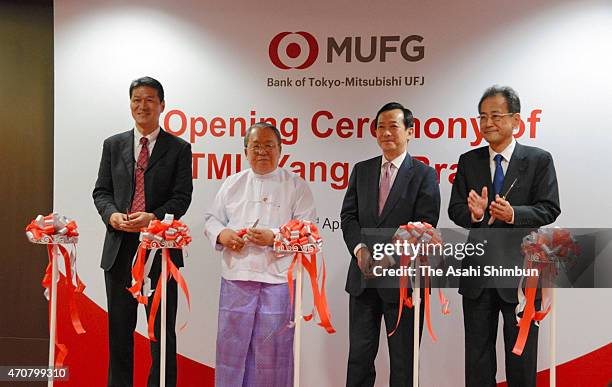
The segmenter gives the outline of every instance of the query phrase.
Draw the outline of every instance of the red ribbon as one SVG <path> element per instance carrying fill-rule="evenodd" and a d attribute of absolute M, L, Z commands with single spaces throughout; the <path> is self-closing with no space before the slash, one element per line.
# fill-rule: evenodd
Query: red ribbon
<path fill-rule="evenodd" d="M 185 224 L 180 221 L 172 219 L 172 220 L 165 221 L 154 220 L 149 223 L 148 227 L 141 229 L 141 242 L 147 249 L 161 247 L 163 242 L 172 242 L 178 248 L 188 245 L 191 241 L 191 238 L 189 234 L 189 229 Z"/>
<path fill-rule="evenodd" d="M 63 258 L 66 274 L 64 275 L 58 271 L 59 279 L 57 286 L 65 286 L 67 290 L 69 310 L 72 326 L 77 334 L 82 334 L 86 332 L 80 320 L 76 299 L 83 293 L 85 286 L 79 277 L 77 272 L 72 272 L 70 255 L 67 249 L 62 245 L 58 243 L 46 243 L 49 241 L 53 242 L 56 237 L 73 238 L 78 237 L 77 226 L 76 222 L 67 219 L 55 213 L 45 216 L 39 215 L 27 225 L 25 230 L 29 240 L 34 243 L 43 243 L 47 244 L 48 262 L 41 284 L 48 294 L 49 302 L 48 306 L 49 320 L 49 326 L 51 322 L 52 285 L 53 267 L 58 264 L 55 258 L 54 249 L 56 246 L 60 253 L 59 258 Z M 55 334 L 55 345 L 58 351 L 56 356 L 55 363 L 55 367 L 61 367 L 69 351 L 67 346 L 59 342 L 57 338 L 57 328 Z"/>
<path fill-rule="evenodd" d="M 400 278 L 399 297 L 398 316 L 394 330 L 387 335 L 389 336 L 393 335 L 398 328 L 401 320 L 403 309 L 403 305 L 409 308 L 413 308 L 413 304 L 412 297 L 408 295 L 408 277 L 403 275 Z M 402 255 L 400 258 L 400 267 L 407 267 L 410 260 L 410 257 L 406 255 Z"/>
<path fill-rule="evenodd" d="M 297 246 L 301 251 L 296 252 L 290 265 L 287 274 L 291 305 L 294 306 L 295 293 L 293 279 L 293 270 L 299 261 L 307 272 L 310 279 L 314 305 L 320 320 L 318 325 L 322 327 L 330 334 L 337 332 L 333 327 L 331 322 L 325 287 L 326 277 L 326 268 L 324 256 L 322 257 L 321 268 L 321 285 L 319 286 L 318 280 L 317 253 L 322 242 L 317 229 L 315 225 L 306 221 L 292 220 L 281 227 L 275 239 L 275 247 L 278 251 L 280 245 L 291 246 Z M 310 321 L 314 313 L 303 316 L 305 321 Z M 308 255 L 303 251 L 313 251 Z"/>
<path fill-rule="evenodd" d="M 145 244 L 141 243 L 137 250 L 137 255 L 136 260 L 133 266 L 131 271 L 134 285 L 127 289 L 137 300 L 137 302 L 146 305 L 148 302 L 148 297 L 142 294 L 142 289 L 144 282 L 144 270 L 147 249 Z"/>
<path fill-rule="evenodd" d="M 517 307 L 517 313 L 519 332 L 512 352 L 518 356 L 522 355 L 529 333 L 532 321 L 538 323 L 544 319 L 551 310 L 551 305 L 546 305 L 544 309 L 536 311 L 535 302 L 539 278 L 551 282 L 557 274 L 557 266 L 560 262 L 569 260 L 579 254 L 579 247 L 569 232 L 564 229 L 540 229 L 523 238 L 521 247 L 525 257 L 524 266 L 527 270 L 537 269 L 538 276 L 527 276 L 525 283 L 525 302 L 521 318 L 519 316 L 521 303 Z M 519 285 L 519 299 L 522 292 L 521 285 Z"/>
<path fill-rule="evenodd" d="M 40 241 L 44 235 L 51 237 L 61 235 L 67 237 L 78 237 L 77 225 L 75 221 L 67 219 L 56 214 L 53 213 L 46 216 L 39 215 L 36 219 L 32 220 L 26 227 L 26 234 L 31 233 L 33 240 Z"/>
<path fill-rule="evenodd" d="M 148 333 L 150 340 L 156 341 L 154 330 L 154 323 L 161 299 L 161 289 L 162 281 L 168 281 L 170 277 L 175 279 L 185 295 L 189 311 L 191 311 L 190 302 L 190 297 L 187 284 L 176 265 L 171 260 L 167 246 L 170 242 L 173 248 L 181 249 L 190 243 L 189 228 L 182 222 L 168 219 L 163 221 L 155 220 L 150 222 L 149 227 L 141 229 L 141 242 L 138 248 L 135 262 L 132 269 L 133 286 L 127 289 L 136 299 L 138 303 L 148 305 L 148 296 L 142 294 L 142 288 L 144 283 L 146 254 L 148 249 L 153 249 L 162 248 L 162 265 L 165 260 L 168 268 L 166 278 L 162 278 L 162 273 L 160 272 L 148 319 Z M 181 331 L 186 327 L 187 321 L 180 328 Z"/>
<path fill-rule="evenodd" d="M 72 274 L 69 254 L 65 247 L 61 245 L 48 244 L 47 246 L 49 261 L 43 279 L 41 283 L 43 288 L 47 289 L 49 296 L 49 324 L 50 322 L 50 307 L 52 300 L 52 291 L 51 293 L 53 265 L 58 263 L 54 259 L 53 247 L 58 246 L 61 255 L 60 258 L 63 257 L 66 270 L 65 276 L 60 273 L 60 280 L 58 283 L 58 287 L 62 285 L 68 289 L 68 301 L 71 320 L 74 329 L 77 334 L 82 334 L 86 332 L 81 322 L 76 301 L 77 296 L 83 293 L 85 286 L 78 276 L 75 272 L 76 286 L 72 283 Z M 56 329 L 56 346 L 58 350 L 56 361 L 56 366 L 61 367 L 65 358 L 68 354 L 68 347 L 58 342 Z"/>
<path fill-rule="evenodd" d="M 442 243 L 440 235 L 435 228 L 426 222 L 411 222 L 407 224 L 400 226 L 394 238 L 404 240 L 411 244 L 423 243 L 425 235 L 427 236 L 425 243 L 433 245 Z M 387 336 L 392 336 L 398 328 L 400 323 L 404 306 L 412 308 L 414 304 L 411 296 L 408 295 L 408 276 L 400 276 L 398 315 L 395 327 Z M 424 277 L 425 284 L 424 301 L 425 320 L 428 332 L 433 341 L 437 342 L 437 337 L 434 332 L 431 324 L 430 301 L 430 279 L 427 273 Z M 438 289 L 439 300 L 442 306 L 442 314 L 446 315 L 449 314 L 449 301 L 443 294 L 442 289 Z M 403 254 L 400 258 L 400 267 L 408 267 L 411 257 Z M 427 256 L 416 255 L 415 259 L 420 259 L 420 264 L 427 264 Z M 418 272 L 414 275 L 421 275 Z"/>
<path fill-rule="evenodd" d="M 174 264 L 170 258 L 169 252 L 167 248 L 162 248 L 162 259 L 166 261 L 168 267 L 166 278 L 162 278 L 162 273 L 160 273 L 152 303 L 148 321 L 148 334 L 151 341 L 156 341 L 154 330 L 154 323 L 161 299 L 161 287 L 162 281 L 168 281 L 169 277 L 173 277 L 181 288 L 186 298 L 189 312 L 191 312 L 189 291 L 186 283 L 178 268 Z M 180 330 L 182 330 L 187 326 L 187 321 L 181 325 Z"/>

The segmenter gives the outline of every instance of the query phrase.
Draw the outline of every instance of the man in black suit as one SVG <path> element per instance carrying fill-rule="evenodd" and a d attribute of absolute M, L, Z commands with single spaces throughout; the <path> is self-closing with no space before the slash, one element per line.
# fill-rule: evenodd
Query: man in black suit
<path fill-rule="evenodd" d="M 474 255 L 463 260 L 462 267 L 482 267 L 486 265 L 501 265 L 505 267 L 524 266 L 520 249 L 521 239 L 532 229 L 552 223 L 560 213 L 560 207 L 556 175 L 551 154 L 539 148 L 521 145 L 514 140 L 513 131 L 520 125 L 520 101 L 516 92 L 510 87 L 493 86 L 485 91 L 478 105 L 481 133 L 489 145 L 468 152 L 460 156 L 448 210 L 450 219 L 459 226 L 470 229 L 470 240 L 480 242 L 487 241 L 486 253 L 480 257 Z M 497 277 L 488 279 L 480 278 L 461 278 L 459 291 L 463 297 L 463 308 L 465 335 L 465 374 L 466 386 L 496 386 L 496 352 L 495 348 L 499 313 L 503 315 L 506 370 L 507 380 L 510 387 L 535 386 L 537 367 L 537 326 L 532 326 L 522 356 L 511 353 L 518 333 L 515 311 L 518 302 L 517 289 L 519 278 L 510 279 Z M 513 184 L 511 191 L 504 197 Z"/>
<path fill-rule="evenodd" d="M 374 263 L 370 251 L 368 229 L 388 229 L 391 235 L 400 226 L 412 221 L 424 221 L 436 226 L 439 217 L 440 203 L 439 185 L 434 169 L 413 158 L 406 151 L 407 145 L 414 132 L 413 117 L 411 112 L 398 103 L 388 103 L 379 110 L 376 116 L 376 138 L 383 155 L 357 163 L 352 172 L 341 210 L 341 225 L 344 239 L 351 256 L 345 290 L 350 294 L 349 315 L 349 340 L 350 344 L 346 385 L 352 387 L 374 386 L 376 373 L 374 363 L 379 343 L 381 317 L 384 316 L 387 333 L 394 329 L 397 320 L 399 305 L 398 281 L 392 286 L 376 288 L 366 286 L 366 279 L 372 277 Z M 414 314 L 405 307 L 399 328 L 388 339 L 390 362 L 390 387 L 412 386 L 413 327 Z M 379 264 L 385 266 L 391 265 L 386 256 Z"/>
<path fill-rule="evenodd" d="M 107 138 L 104 143 L 98 176 L 93 193 L 94 203 L 106 227 L 106 235 L 103 250 L 101 266 L 104 270 L 108 307 L 109 339 L 109 386 L 133 386 L 133 336 L 137 321 L 137 302 L 127 289 L 131 284 L 131 264 L 139 243 L 139 229 L 147 226 L 151 220 L 164 218 L 165 214 L 173 214 L 176 220 L 184 215 L 191 201 L 192 188 L 192 157 L 190 144 L 160 129 L 159 118 L 165 106 L 163 86 L 156 80 L 148 76 L 132 81 L 129 90 L 131 111 L 135 122 L 134 129 Z M 177 283 L 171 278 L 167 288 L 167 329 L 166 386 L 175 386 L 177 374 L 176 365 L 176 338 L 175 327 L 177 304 Z M 149 386 L 159 385 L 160 338 L 160 314 L 158 313 L 155 325 L 156 342 L 151 342 L 152 364 L 148 381 Z M 154 289 L 161 270 L 159 251 L 149 274 Z M 171 259 L 180 268 L 183 264 L 182 252 L 174 249 L 171 253 Z"/>

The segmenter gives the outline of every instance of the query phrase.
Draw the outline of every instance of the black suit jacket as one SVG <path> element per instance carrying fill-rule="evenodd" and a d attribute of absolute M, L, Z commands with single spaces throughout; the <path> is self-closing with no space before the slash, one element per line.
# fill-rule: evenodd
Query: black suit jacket
<path fill-rule="evenodd" d="M 110 270 L 114 263 L 122 240 L 127 233 L 113 229 L 109 223 L 110 216 L 116 212 L 124 213 L 131 205 L 134 192 L 134 136 L 133 129 L 105 139 L 104 143 L 98 176 L 93 193 L 94 203 L 107 229 L 104 243 L 101 266 L 105 270 Z M 179 138 L 160 130 L 145 172 L 145 188 L 146 212 L 152 212 L 159 220 L 163 219 L 166 213 L 174 215 L 176 220 L 185 214 L 190 204 L 193 187 L 192 182 L 192 156 L 190 144 Z M 182 266 L 182 254 L 177 250 L 171 250 L 172 259 L 177 265 Z"/>
<path fill-rule="evenodd" d="M 345 243 L 351 255 L 351 260 L 348 272 L 345 290 L 352 295 L 357 296 L 364 291 L 363 276 L 359 268 L 353 252 L 355 247 L 360 243 L 367 243 L 367 239 L 361 231 L 367 228 L 387 228 L 395 230 L 400 226 L 412 221 L 425 221 L 436 227 L 439 216 L 440 206 L 440 197 L 439 186 L 436 173 L 434 169 L 413 158 L 407 153 L 404 161 L 398 171 L 384 208 L 380 216 L 378 214 L 379 184 L 381 169 L 381 156 L 357 163 L 353 169 L 343 203 L 341 213 L 341 226 Z M 399 298 L 397 288 L 378 288 L 379 295 L 386 302 L 398 302 Z"/>
<path fill-rule="evenodd" d="M 481 257 L 473 256 L 463 259 L 462 267 L 502 264 L 504 267 L 523 266 L 523 259 L 520 248 L 521 240 L 530 230 L 553 223 L 560 213 L 559 195 L 556 174 L 551 154 L 539 148 L 516 144 L 506 172 L 501 193 L 505 194 L 513 181 L 517 179 L 515 184 L 507 198 L 514 210 L 514 225 L 496 220 L 492 225 L 488 226 L 490 216 L 487 210 L 482 222 L 472 224 L 470 212 L 467 205 L 467 196 L 472 189 L 480 193 L 483 186 L 488 187 L 489 203 L 494 200 L 495 195 L 492 183 L 488 146 L 475 149 L 460 156 L 448 210 L 449 217 L 457 225 L 470 230 L 469 240 L 473 242 L 488 241 L 485 254 Z M 464 296 L 475 299 L 480 295 L 484 286 L 496 286 L 479 279 L 461 277 L 459 292 Z M 517 302 L 516 286 L 508 286 L 509 281 L 498 279 L 504 286 L 497 289 L 500 295 L 506 302 Z M 518 286 L 518 277 L 512 283 Z"/>

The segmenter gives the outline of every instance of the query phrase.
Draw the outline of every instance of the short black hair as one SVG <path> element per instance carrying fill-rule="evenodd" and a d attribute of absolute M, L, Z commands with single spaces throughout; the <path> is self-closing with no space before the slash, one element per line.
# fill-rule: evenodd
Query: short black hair
<path fill-rule="evenodd" d="M 151 77 L 145 76 L 132 81 L 129 88 L 129 92 L 130 100 L 132 97 L 132 93 L 134 89 L 140 87 L 145 86 L 153 88 L 158 91 L 157 92 L 160 102 L 164 102 L 164 91 L 163 87 L 160 82 L 155 79 Z"/>
<path fill-rule="evenodd" d="M 506 86 L 493 85 L 485 90 L 478 104 L 478 112 L 481 113 L 481 106 L 483 101 L 488 98 L 493 97 L 497 95 L 501 95 L 505 100 L 507 104 L 509 113 L 520 113 L 521 106 L 519 97 L 517 92 L 513 88 Z"/>
<path fill-rule="evenodd" d="M 252 131 L 257 128 L 267 128 L 273 131 L 273 132 L 277 139 L 279 147 L 281 146 L 281 135 L 279 130 L 273 125 L 265 121 L 261 121 L 257 123 L 256 123 L 248 128 L 245 134 L 244 139 L 244 147 L 247 148 L 250 136 Z"/>
<path fill-rule="evenodd" d="M 375 120 L 376 125 L 377 125 L 380 114 L 387 111 L 399 109 L 403 112 L 403 122 L 406 129 L 410 128 L 414 126 L 414 118 L 412 112 L 401 104 L 396 102 L 389 102 L 379 109 L 376 115 Z"/>

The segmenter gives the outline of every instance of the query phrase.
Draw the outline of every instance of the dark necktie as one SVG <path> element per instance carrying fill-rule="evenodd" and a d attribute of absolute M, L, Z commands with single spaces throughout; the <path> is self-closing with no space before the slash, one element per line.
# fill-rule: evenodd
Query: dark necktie
<path fill-rule="evenodd" d="M 145 136 L 140 139 L 141 149 L 138 158 L 136 166 L 135 175 L 135 186 L 134 197 L 132 203 L 131 212 L 140 212 L 145 211 L 145 203 L 144 180 L 144 175 L 149 159 L 148 140 Z"/>
<path fill-rule="evenodd" d="M 501 162 L 503 158 L 501 154 L 496 154 L 494 158 L 494 160 L 496 164 L 494 176 L 493 181 L 493 185 L 495 194 L 500 194 L 503 185 L 504 179 L 504 175 L 502 166 Z"/>

